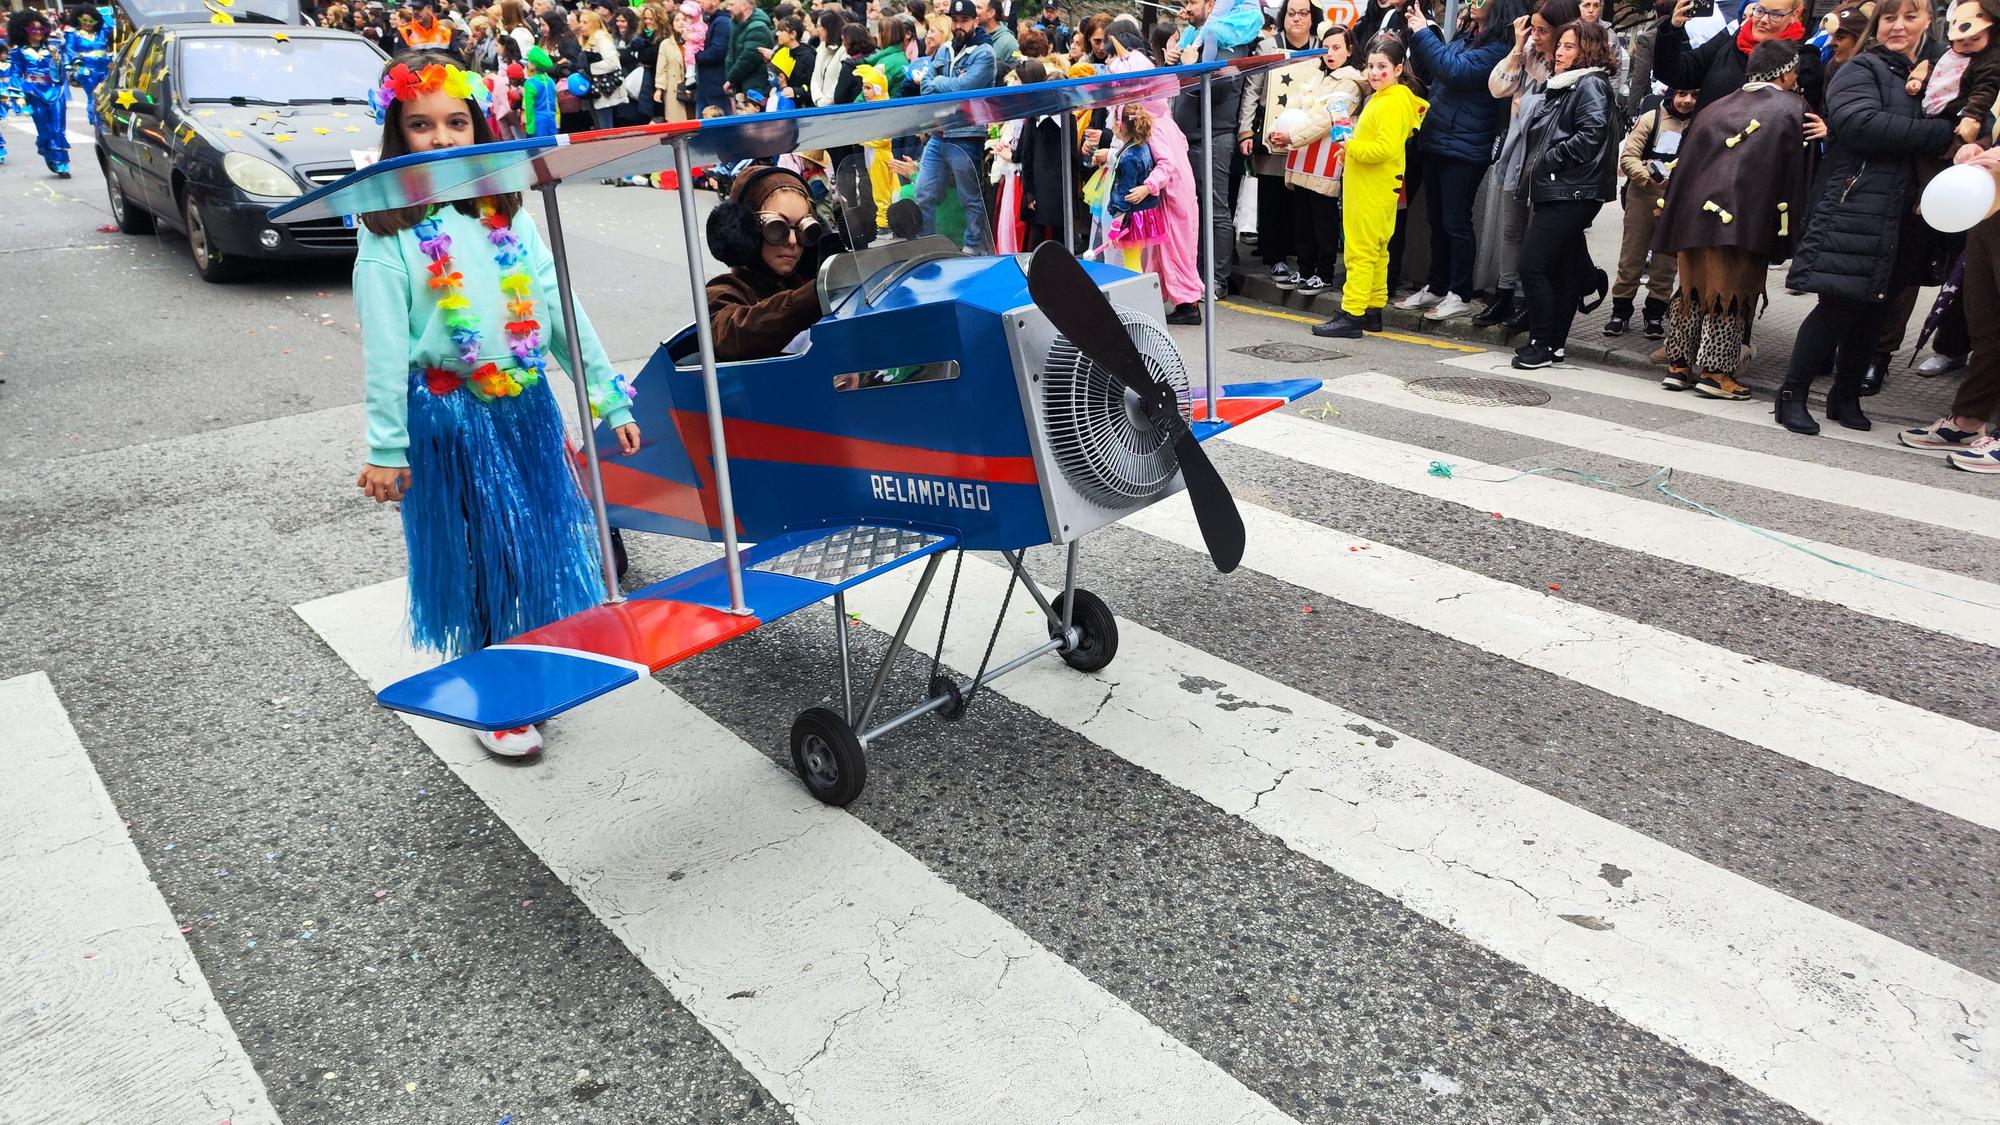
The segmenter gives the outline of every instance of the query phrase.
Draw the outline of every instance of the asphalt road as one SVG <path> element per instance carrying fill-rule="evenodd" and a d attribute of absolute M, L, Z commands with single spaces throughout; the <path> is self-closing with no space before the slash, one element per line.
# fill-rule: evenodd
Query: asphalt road
<path fill-rule="evenodd" d="M 289 266 L 225 288 L 202 283 L 180 238 L 108 234 L 103 185 L 85 145 L 69 182 L 46 177 L 15 124 L 0 181 L 0 690 L 32 767 L 0 808 L 23 829 L 1 847 L 0 1122 L 1302 1121 L 1980 1121 L 2000 1116 L 2000 551 L 1995 486 L 1873 435 L 1805 440 L 1770 427 L 1768 405 L 1691 403 L 1638 374 L 1576 369 L 1512 381 L 1544 405 L 1459 407 L 1406 389 L 1408 380 L 1487 377 L 1497 356 L 1402 338 L 1320 342 L 1278 310 L 1228 307 L 1215 327 L 1224 378 L 1323 377 L 1330 389 L 1212 449 L 1252 525 L 1245 569 L 1217 577 L 1178 498 L 1087 541 L 1082 571 L 1127 630 L 1121 659 L 1092 679 L 1052 666 L 1002 682 L 957 723 L 920 719 L 874 750 L 868 793 L 845 813 L 815 807 L 781 768 L 793 715 L 838 698 L 826 614 L 801 613 L 552 724 L 547 760 L 522 768 L 482 759 L 463 735 L 376 708 L 368 686 L 397 666 L 398 519 L 360 496 L 360 344 L 343 265 Z M 690 316 L 674 195 L 591 185 L 564 190 L 578 291 L 614 358 L 631 371 Z M 1000 572 L 972 559 L 946 663 L 976 664 Z M 882 653 L 903 586 L 890 581 L 853 605 L 862 659 Z M 633 537 L 634 583 L 713 558 L 703 544 Z M 896 683 L 911 698 L 927 672 L 935 618 Z M 208 1038 L 184 1051 L 138 1030 L 166 1010 L 160 1036 L 199 1024 Z M 1272 342 L 1332 348 L 1301 363 L 1244 354 Z"/>

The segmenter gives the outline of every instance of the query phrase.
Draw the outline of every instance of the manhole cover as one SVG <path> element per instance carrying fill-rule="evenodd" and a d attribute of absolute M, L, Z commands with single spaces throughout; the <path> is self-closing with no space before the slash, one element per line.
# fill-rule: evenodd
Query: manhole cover
<path fill-rule="evenodd" d="M 1248 355 L 1265 361 L 1288 363 L 1304 363 L 1348 358 L 1348 353 L 1298 343 L 1284 342 L 1271 342 L 1257 345 L 1230 349 L 1235 353 Z"/>
<path fill-rule="evenodd" d="M 1430 399 L 1461 405 L 1488 406 L 1538 406 L 1551 402 L 1551 396 L 1536 386 L 1504 380 L 1470 377 L 1433 377 L 1409 381 L 1405 385 L 1410 392 Z"/>

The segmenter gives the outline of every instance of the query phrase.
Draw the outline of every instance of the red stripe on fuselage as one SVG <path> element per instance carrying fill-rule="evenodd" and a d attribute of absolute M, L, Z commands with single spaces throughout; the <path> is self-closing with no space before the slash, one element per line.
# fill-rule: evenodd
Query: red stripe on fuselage
<path fill-rule="evenodd" d="M 679 519 L 710 528 L 718 527 L 713 501 L 696 487 L 658 477 L 607 460 L 599 462 L 607 503 Z"/>
<path fill-rule="evenodd" d="M 998 457 L 937 451 L 736 419 L 725 419 L 725 436 L 731 458 L 951 478 L 997 484 L 1035 484 L 1038 480 L 1031 457 Z M 706 415 L 676 410 L 675 422 L 706 483 L 709 446 Z"/>
<path fill-rule="evenodd" d="M 759 626 L 759 619 L 749 616 L 737 616 L 702 605 L 670 600 L 634 599 L 612 605 L 601 605 L 510 639 L 507 644 L 536 645 L 577 650 L 641 664 L 655 671 L 686 659 Z"/>

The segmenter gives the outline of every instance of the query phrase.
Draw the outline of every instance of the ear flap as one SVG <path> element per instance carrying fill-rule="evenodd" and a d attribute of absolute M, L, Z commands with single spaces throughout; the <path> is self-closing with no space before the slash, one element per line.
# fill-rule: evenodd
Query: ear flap
<path fill-rule="evenodd" d="M 755 213 L 733 200 L 724 201 L 712 210 L 707 219 L 706 234 L 710 251 L 723 263 L 732 267 L 756 267 L 761 261 L 761 238 Z"/>

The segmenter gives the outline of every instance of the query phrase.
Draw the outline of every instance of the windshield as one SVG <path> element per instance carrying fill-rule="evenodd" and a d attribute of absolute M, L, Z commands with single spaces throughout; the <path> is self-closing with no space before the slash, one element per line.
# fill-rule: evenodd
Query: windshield
<path fill-rule="evenodd" d="M 381 55 L 360 39 L 275 39 L 230 37 L 226 38 L 182 38 L 178 73 L 185 102 L 244 100 L 272 104 L 343 100 L 365 105 L 368 91 L 377 82 L 383 65 Z"/>

